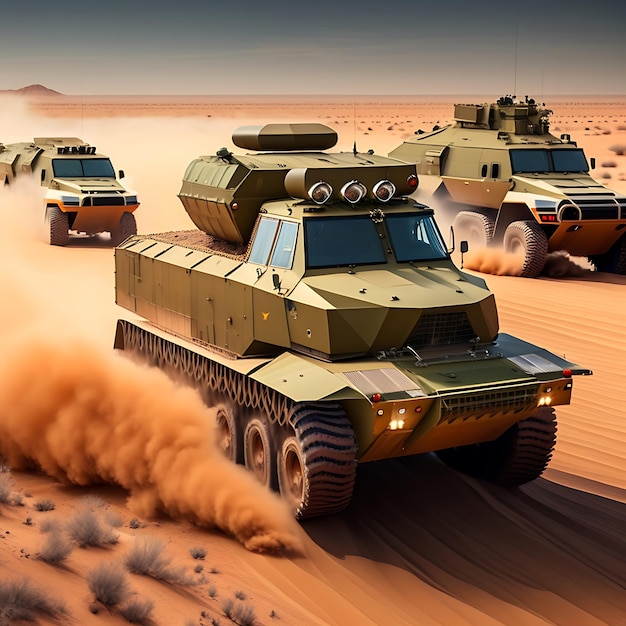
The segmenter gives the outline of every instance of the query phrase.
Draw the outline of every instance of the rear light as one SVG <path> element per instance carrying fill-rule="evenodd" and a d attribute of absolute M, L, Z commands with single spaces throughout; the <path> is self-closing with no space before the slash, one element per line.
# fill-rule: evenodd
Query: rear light
<path fill-rule="evenodd" d="M 407 183 L 410 188 L 413 189 L 417 189 L 419 183 L 417 175 L 413 174 L 411 174 L 407 179 Z"/>
<path fill-rule="evenodd" d="M 564 369 L 563 372 L 563 376 L 566 378 L 571 378 L 572 376 L 572 370 L 570 369 Z"/>
<path fill-rule="evenodd" d="M 557 220 L 556 215 L 550 214 L 548 215 L 541 215 L 540 218 L 542 222 L 556 222 Z"/>

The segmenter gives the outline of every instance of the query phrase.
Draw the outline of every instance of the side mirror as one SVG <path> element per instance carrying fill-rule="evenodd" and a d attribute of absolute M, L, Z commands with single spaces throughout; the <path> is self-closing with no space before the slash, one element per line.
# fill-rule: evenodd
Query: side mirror
<path fill-rule="evenodd" d="M 119 178 L 121 179 L 125 178 L 125 174 L 124 170 L 120 169 L 119 172 Z"/>
<path fill-rule="evenodd" d="M 43 183 L 45 181 L 46 175 L 46 171 L 47 170 L 43 169 L 41 171 L 41 182 Z"/>
<path fill-rule="evenodd" d="M 280 294 L 281 285 L 280 278 L 278 274 L 274 273 L 273 272 L 272 277 L 274 289 L 278 290 Z"/>
<path fill-rule="evenodd" d="M 595 169 L 596 165 L 596 161 L 595 157 L 591 157 L 590 160 L 590 165 L 591 169 Z"/>
<path fill-rule="evenodd" d="M 460 242 L 461 262 L 461 269 L 463 269 L 463 255 L 468 252 L 469 248 L 468 240 L 464 240 Z"/>

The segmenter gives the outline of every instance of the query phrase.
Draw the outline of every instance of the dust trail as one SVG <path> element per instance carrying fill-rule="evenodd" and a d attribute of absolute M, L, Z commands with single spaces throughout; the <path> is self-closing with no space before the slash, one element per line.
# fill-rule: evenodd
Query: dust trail
<path fill-rule="evenodd" d="M 13 341 L 4 341 L 0 366 L 0 452 L 12 468 L 28 468 L 33 462 L 46 474 L 81 486 L 104 481 L 118 484 L 130 491 L 129 507 L 140 516 L 151 516 L 162 510 L 174 518 L 188 519 L 201 526 L 217 527 L 235 537 L 251 551 L 298 551 L 297 525 L 280 499 L 262 487 L 247 471 L 224 458 L 214 443 L 214 416 L 194 390 L 177 385 L 159 370 L 140 366 L 116 353 L 108 353 L 83 340 L 67 337 L 52 339 L 42 334 L 26 336 L 19 334 Z"/>
<path fill-rule="evenodd" d="M 483 248 L 471 250 L 464 256 L 463 263 L 464 268 L 467 269 L 484 273 L 502 276 L 519 276 L 523 268 L 523 259 L 518 255 L 507 253 L 498 248 Z"/>
<path fill-rule="evenodd" d="M 483 248 L 469 251 L 464 257 L 464 268 L 488 274 L 503 276 L 520 276 L 523 266 L 523 257 L 505 251 L 500 248 Z M 591 271 L 584 268 L 571 259 L 568 253 L 560 251 L 547 254 L 545 265 L 542 270 L 541 275 L 554 278 L 579 277 Z"/>

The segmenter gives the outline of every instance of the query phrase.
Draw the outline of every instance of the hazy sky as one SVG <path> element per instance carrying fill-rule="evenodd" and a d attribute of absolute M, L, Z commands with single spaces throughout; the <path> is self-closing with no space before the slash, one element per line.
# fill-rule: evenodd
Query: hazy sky
<path fill-rule="evenodd" d="M 362 94 L 366 95 L 475 94 L 626 94 L 626 3 L 600 0 L 531 0 L 524 2 L 453 0 L 363 0 L 262 0 L 196 0 L 29 0 L 25 2 L 3 0 L 0 15 L 0 89 L 14 89 L 37 83 L 70 95 L 129 94 Z"/>

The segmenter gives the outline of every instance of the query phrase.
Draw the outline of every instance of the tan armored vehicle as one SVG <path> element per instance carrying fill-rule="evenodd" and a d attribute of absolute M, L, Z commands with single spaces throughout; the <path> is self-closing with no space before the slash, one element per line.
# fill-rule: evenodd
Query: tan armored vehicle
<path fill-rule="evenodd" d="M 272 124 L 262 127 L 243 127 L 233 134 L 233 144 L 253 153 L 235 155 L 225 148 L 193 160 L 185 172 L 179 198 L 198 229 L 131 237 L 115 250 L 116 303 L 137 315 L 118 321 L 114 347 L 136 353 L 198 386 L 210 405 L 217 406 L 220 441 L 225 453 L 234 461 L 245 464 L 266 486 L 279 490 L 300 519 L 344 509 L 351 499 L 358 463 L 434 451 L 450 466 L 509 487 L 534 479 L 544 471 L 555 442 L 555 405 L 570 403 L 573 374 L 589 372 L 541 348 L 500 332 L 494 296 L 479 277 L 465 274 L 453 264 L 430 209 L 407 198 L 417 184 L 415 166 L 372 153 L 328 152 L 337 142 L 335 131 L 321 124 Z"/>
<path fill-rule="evenodd" d="M 42 137 L 34 139 L 32 143 L 0 144 L 0 179 L 5 184 L 9 184 L 18 176 L 26 174 L 39 176 L 42 186 L 46 187 L 44 201 L 45 215 L 50 231 L 50 244 L 62 246 L 68 243 L 70 232 L 91 235 L 106 232 L 111 234 L 112 244 L 116 245 L 137 232 L 134 212 L 139 205 L 136 193 L 125 189 L 119 181 L 109 158 L 96 152 L 96 148 L 77 138 L 69 137 Z M 118 177 L 123 178 L 125 174 L 121 170 Z"/>
<path fill-rule="evenodd" d="M 458 236 L 469 241 L 471 246 L 498 246 L 523 256 L 522 276 L 535 277 L 542 271 L 548 252 L 565 251 L 573 256 L 588 257 L 598 270 L 622 274 L 626 273 L 626 199 L 591 178 L 585 154 L 566 133 L 556 137 L 549 132 L 549 117 L 553 111 L 540 107 L 532 98 L 519 103 L 512 97 L 506 95 L 493 104 L 456 104 L 454 110 L 455 123 L 425 133 L 418 131 L 417 136 L 402 143 L 388 156 L 417 164 L 421 186 L 414 198 L 433 205 L 435 211 L 451 209 L 455 215 L 453 225 Z"/>

